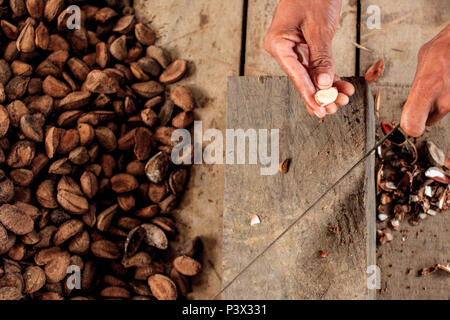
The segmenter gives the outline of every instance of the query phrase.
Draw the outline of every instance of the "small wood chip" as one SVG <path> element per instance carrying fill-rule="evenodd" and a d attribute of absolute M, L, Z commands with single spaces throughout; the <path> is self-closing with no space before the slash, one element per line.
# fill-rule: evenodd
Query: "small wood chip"
<path fill-rule="evenodd" d="M 328 252 L 321 250 L 319 252 L 319 257 L 322 258 L 327 258 L 329 254 Z"/>
<path fill-rule="evenodd" d="M 360 49 L 365 51 L 373 53 L 372 52 L 375 50 L 370 49 L 355 42 L 352 43 L 356 46 L 354 47 L 356 47 Z"/>
<path fill-rule="evenodd" d="M 251 218 L 251 220 L 250 225 L 252 226 L 260 223 L 260 217 L 259 219 L 258 215 L 253 215 Z"/>
<path fill-rule="evenodd" d="M 291 159 L 289 158 L 283 161 L 283 162 L 279 164 L 279 172 L 283 174 L 285 174 L 289 171 L 290 163 L 291 163 Z"/>
<path fill-rule="evenodd" d="M 379 120 L 380 116 L 380 111 L 381 95 L 381 90 L 377 91 L 375 99 L 375 105 L 376 115 Z"/>

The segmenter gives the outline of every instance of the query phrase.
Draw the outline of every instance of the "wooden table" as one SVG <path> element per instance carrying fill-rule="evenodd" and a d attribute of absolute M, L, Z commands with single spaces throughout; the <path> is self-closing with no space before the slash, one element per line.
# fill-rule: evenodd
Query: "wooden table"
<path fill-rule="evenodd" d="M 141 20 L 150 24 L 158 34 L 158 43 L 170 50 L 171 56 L 189 59 L 189 76 L 182 82 L 193 88 L 199 107 L 194 115 L 203 121 L 204 128 L 226 129 L 226 89 L 227 77 L 241 75 L 283 75 L 282 71 L 263 49 L 262 40 L 270 23 L 277 0 L 239 0 L 221 1 L 199 0 L 135 0 L 136 14 Z M 418 48 L 441 30 L 450 20 L 450 2 L 437 0 L 402 0 L 394 2 L 386 0 L 344 0 L 339 29 L 333 43 L 337 74 L 344 76 L 362 75 L 366 68 L 380 57 L 384 58 L 387 66 L 385 74 L 371 90 L 375 92 L 379 89 L 383 90 L 381 116 L 386 120 L 397 119 L 407 95 L 416 68 L 416 55 Z M 224 165 L 202 165 L 194 167 L 188 191 L 176 215 L 180 225 L 180 239 L 200 234 L 205 240 L 205 271 L 201 277 L 196 278 L 192 298 L 208 299 L 219 290 L 222 280 L 222 224 L 224 181 Z M 448 230 L 448 215 L 426 221 L 422 226 L 418 237 L 410 236 L 407 241 L 400 243 L 396 241 L 379 249 L 379 263 L 382 269 L 383 286 L 388 289 L 379 298 L 443 298 L 442 291 L 449 287 L 447 281 L 433 276 L 422 278 L 404 275 L 407 267 L 416 269 L 449 259 Z M 432 128 L 428 134 L 438 140 L 446 152 L 450 154 L 449 127 L 449 116 L 437 126 Z M 367 18 L 366 9 L 371 4 L 377 4 L 381 10 L 381 30 L 368 30 L 365 22 Z M 356 49 L 352 43 L 358 40 L 364 45 L 375 51 L 370 53 Z M 411 228 L 410 234 L 415 234 L 415 228 Z M 422 249 L 425 241 L 426 250 Z"/>

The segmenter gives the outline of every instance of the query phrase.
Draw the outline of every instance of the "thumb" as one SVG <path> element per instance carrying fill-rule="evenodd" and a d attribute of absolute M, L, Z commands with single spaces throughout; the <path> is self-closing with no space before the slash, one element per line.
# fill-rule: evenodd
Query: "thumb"
<path fill-rule="evenodd" d="M 309 72 L 312 79 L 317 88 L 322 89 L 327 89 L 331 87 L 333 83 L 334 75 L 334 64 L 332 52 L 332 40 L 326 36 L 313 35 L 308 43 L 310 51 Z"/>
<path fill-rule="evenodd" d="M 407 101 L 404 106 L 401 119 L 401 127 L 406 134 L 413 137 L 420 137 L 424 133 L 428 117 L 433 105 L 433 99 L 431 99 L 429 95 L 421 90 L 415 90 L 415 86 L 413 86 Z"/>

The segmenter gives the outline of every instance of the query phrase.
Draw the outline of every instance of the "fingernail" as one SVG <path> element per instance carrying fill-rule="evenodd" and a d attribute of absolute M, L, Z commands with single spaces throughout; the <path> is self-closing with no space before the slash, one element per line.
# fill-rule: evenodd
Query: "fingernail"
<path fill-rule="evenodd" d="M 313 111 L 315 115 L 319 118 L 321 118 L 325 116 L 321 114 L 316 111 Z"/>
<path fill-rule="evenodd" d="M 324 73 L 322 73 L 317 76 L 317 82 L 319 86 L 330 86 L 331 84 L 331 78 L 328 74 Z"/>

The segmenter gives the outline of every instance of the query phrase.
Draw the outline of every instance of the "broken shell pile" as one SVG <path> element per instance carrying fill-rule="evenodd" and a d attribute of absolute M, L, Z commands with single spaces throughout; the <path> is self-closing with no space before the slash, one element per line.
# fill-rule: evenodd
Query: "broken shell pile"
<path fill-rule="evenodd" d="M 171 160 L 170 153 L 174 143 L 170 138 L 176 128 L 188 128 L 192 123 L 193 98 L 189 89 L 183 86 L 171 87 L 170 99 L 165 97 L 166 86 L 184 78 L 188 64 L 183 60 L 172 61 L 163 49 L 154 45 L 156 35 L 149 27 L 137 21 L 130 0 L 89 1 L 39 0 L 0 0 L 0 300 L 26 299 L 30 300 L 93 299 L 174 299 L 189 292 L 190 278 L 201 271 L 199 260 L 201 244 L 199 239 L 192 240 L 184 251 L 174 253 L 168 243 L 176 234 L 175 223 L 171 215 L 185 189 L 189 168 L 175 166 Z M 69 24 L 77 21 L 72 3 L 80 7 L 79 27 L 69 28 Z"/>
<path fill-rule="evenodd" d="M 377 230 L 378 243 L 383 244 L 394 240 L 394 231 L 400 230 L 401 225 L 405 219 L 412 225 L 416 225 L 429 217 L 444 213 L 450 206 L 450 177 L 447 159 L 442 151 L 431 141 L 426 142 L 419 146 L 414 143 L 397 131 L 390 139 L 386 140 L 378 150 L 379 167 L 377 173 L 377 191 L 378 199 L 377 216 L 381 227 Z M 385 135 L 393 129 L 392 125 L 383 121 L 381 126 Z"/>

